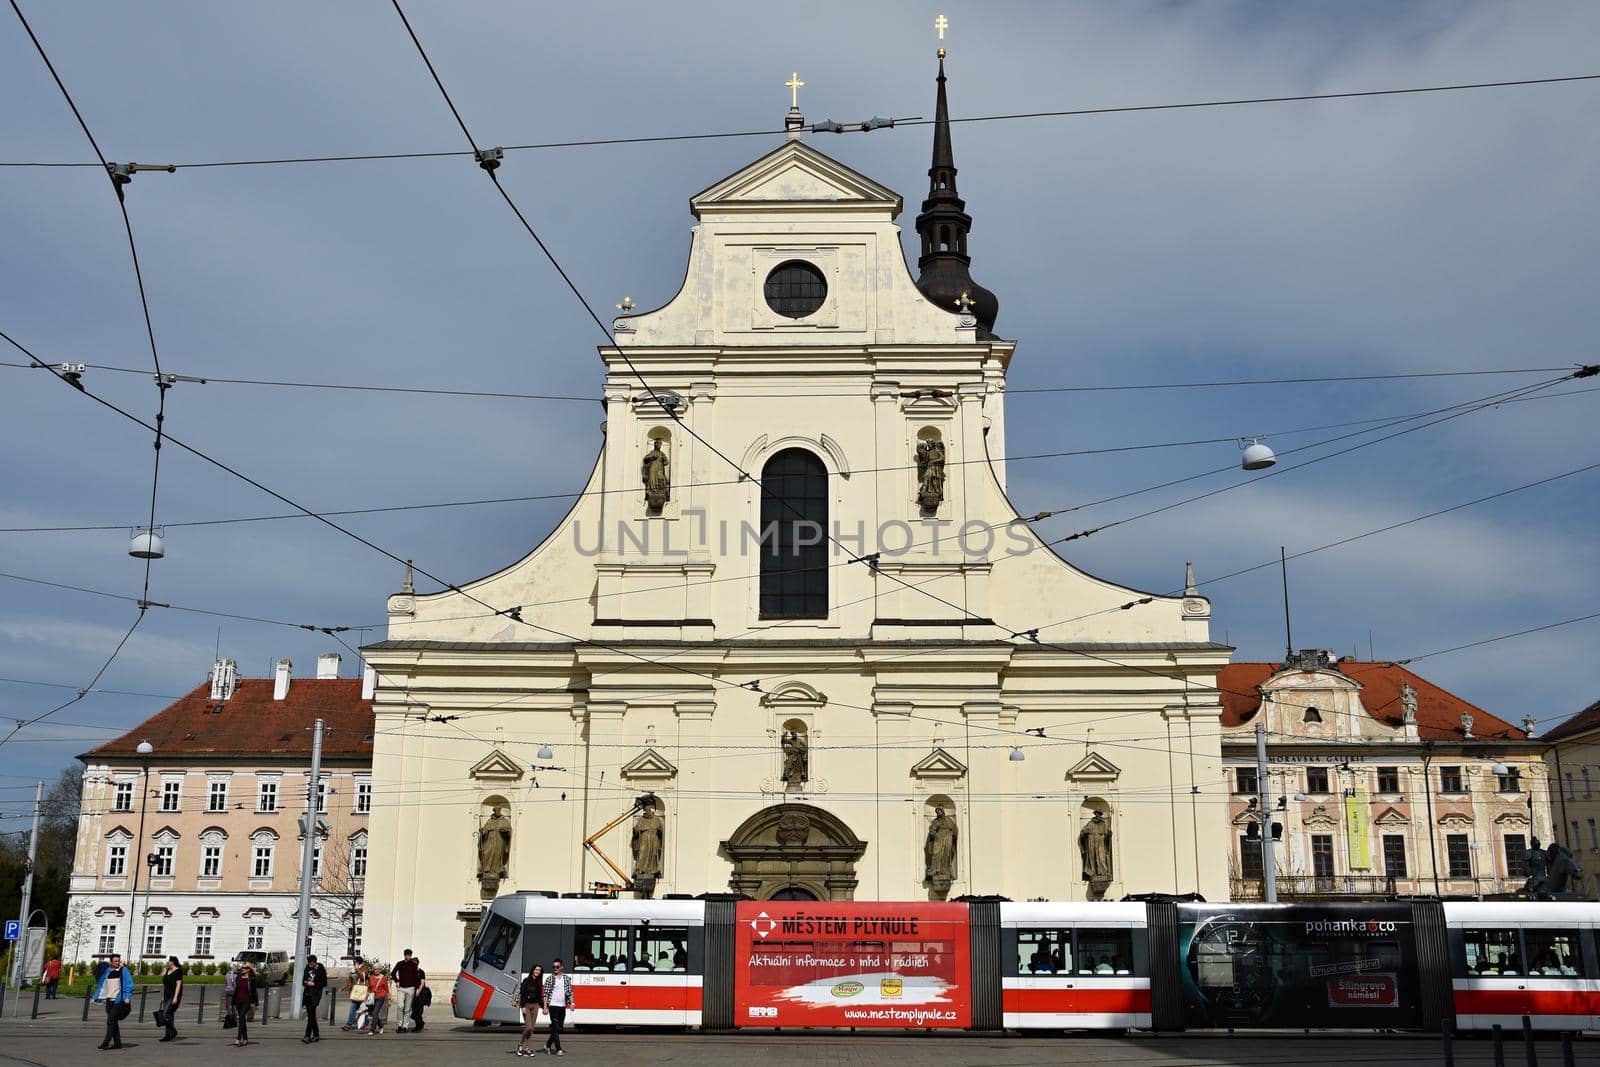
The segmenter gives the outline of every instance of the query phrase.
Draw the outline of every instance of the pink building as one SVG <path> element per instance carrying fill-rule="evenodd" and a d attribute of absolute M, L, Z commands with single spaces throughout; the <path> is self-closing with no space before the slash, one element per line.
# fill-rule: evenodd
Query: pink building
<path fill-rule="evenodd" d="M 133 959 L 226 960 L 242 949 L 293 952 L 314 722 L 324 722 L 311 922 L 313 950 L 330 963 L 359 950 L 362 892 L 367 860 L 367 825 L 374 802 L 371 769 L 374 725 L 371 678 L 341 678 L 339 655 L 320 656 L 316 679 L 295 679 L 290 661 L 279 661 L 274 678 L 239 679 L 233 661 L 217 661 L 210 680 L 124 735 L 84 754 L 82 809 L 71 888 L 65 956 L 79 962 L 121 951 Z"/>

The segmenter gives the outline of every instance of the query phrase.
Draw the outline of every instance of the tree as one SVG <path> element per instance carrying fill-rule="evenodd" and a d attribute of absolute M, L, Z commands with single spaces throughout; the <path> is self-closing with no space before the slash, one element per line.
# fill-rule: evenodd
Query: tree
<path fill-rule="evenodd" d="M 65 916 L 62 941 L 63 958 L 72 963 L 84 962 L 83 950 L 87 947 L 92 933 L 92 926 L 89 902 L 81 898 L 70 903 Z"/>
<path fill-rule="evenodd" d="M 311 912 L 308 928 L 314 943 L 320 941 L 338 946 L 337 955 L 341 958 L 348 956 L 361 925 L 364 892 L 365 840 L 364 834 L 353 844 L 347 840 L 323 839 L 321 862 L 317 878 L 312 881 Z M 293 930 L 298 918 L 291 914 L 289 924 Z"/>

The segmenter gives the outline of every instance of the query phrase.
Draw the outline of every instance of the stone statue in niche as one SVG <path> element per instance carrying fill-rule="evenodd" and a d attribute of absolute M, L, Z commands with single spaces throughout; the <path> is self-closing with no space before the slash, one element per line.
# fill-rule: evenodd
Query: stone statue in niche
<path fill-rule="evenodd" d="M 947 814 L 942 806 L 935 808 L 935 816 L 930 824 L 926 835 L 924 848 L 925 864 L 925 882 L 940 895 L 947 893 L 954 878 L 958 839 L 958 829 L 954 818 Z"/>
<path fill-rule="evenodd" d="M 651 513 L 659 513 L 670 499 L 670 461 L 667 453 L 663 451 L 661 439 L 657 438 L 652 441 L 652 449 L 646 453 L 641 465 L 641 472 L 647 506 Z"/>
<path fill-rule="evenodd" d="M 805 734 L 790 728 L 783 735 L 781 742 L 783 757 L 782 778 L 787 787 L 799 787 L 809 778 L 809 763 L 808 744 Z"/>
<path fill-rule="evenodd" d="M 1112 836 L 1111 824 L 1105 817 L 1104 812 L 1097 809 L 1080 831 L 1078 841 L 1082 863 L 1082 881 L 1103 886 L 1113 881 Z"/>
<path fill-rule="evenodd" d="M 640 813 L 633 823 L 631 839 L 633 862 L 632 876 L 636 890 L 643 898 L 653 894 L 655 883 L 660 876 L 664 844 L 664 823 L 657 814 L 654 801 L 649 799 L 642 802 Z"/>
<path fill-rule="evenodd" d="M 917 497 L 918 504 L 924 511 L 935 511 L 944 499 L 946 449 L 943 441 L 936 437 L 919 442 L 917 449 L 917 466 L 919 487 Z"/>
<path fill-rule="evenodd" d="M 512 829 L 510 820 L 497 805 L 492 807 L 489 817 L 482 822 L 477 833 L 478 865 L 477 877 L 485 893 L 492 895 L 497 891 L 501 880 L 507 875 Z"/>

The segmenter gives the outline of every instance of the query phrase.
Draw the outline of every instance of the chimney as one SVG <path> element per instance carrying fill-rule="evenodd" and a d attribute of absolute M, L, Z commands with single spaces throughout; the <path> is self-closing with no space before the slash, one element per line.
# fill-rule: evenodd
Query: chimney
<path fill-rule="evenodd" d="M 237 676 L 236 662 L 232 660 L 222 660 L 215 660 L 211 676 L 210 699 L 216 701 L 227 701 L 233 694 L 236 686 Z"/>
<path fill-rule="evenodd" d="M 376 671 L 371 665 L 364 665 L 362 677 L 363 681 L 361 699 L 366 700 L 372 700 L 375 694 L 376 678 Z"/>
<path fill-rule="evenodd" d="M 340 677 L 341 654 L 336 651 L 319 655 L 317 662 L 317 672 L 316 676 L 319 680 L 336 679 Z"/>
<path fill-rule="evenodd" d="M 277 662 L 275 671 L 273 697 L 274 701 L 281 701 L 286 698 L 290 685 L 292 670 L 292 662 L 287 659 L 281 659 Z"/>

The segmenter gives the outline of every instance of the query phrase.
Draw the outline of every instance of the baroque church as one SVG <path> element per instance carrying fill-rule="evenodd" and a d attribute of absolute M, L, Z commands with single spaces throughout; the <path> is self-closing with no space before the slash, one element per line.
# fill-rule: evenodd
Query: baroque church
<path fill-rule="evenodd" d="M 372 816 L 363 936 L 369 946 L 414 947 L 424 960 L 454 959 L 488 899 L 517 890 L 657 896 L 736 892 L 760 899 L 940 900 L 970 894 L 1091 901 L 1159 891 L 1227 898 L 1229 837 L 1214 809 L 1222 791 L 1216 677 L 1231 649 L 1210 639 L 1208 602 L 1197 594 L 1154 596 L 1081 572 L 1037 536 L 1007 498 L 1005 388 L 1018 343 L 998 334 L 999 300 L 971 278 L 970 216 L 958 191 L 941 50 L 929 189 L 915 223 L 921 249 L 914 278 L 900 242 L 900 195 L 806 144 L 797 107 L 783 144 L 695 195 L 688 271 L 676 296 L 656 310 L 623 309 L 604 361 L 605 439 L 584 492 L 543 542 L 503 569 L 451 591 L 391 595 L 386 638 L 362 650 L 377 673 L 374 776 L 393 790 Z"/>

